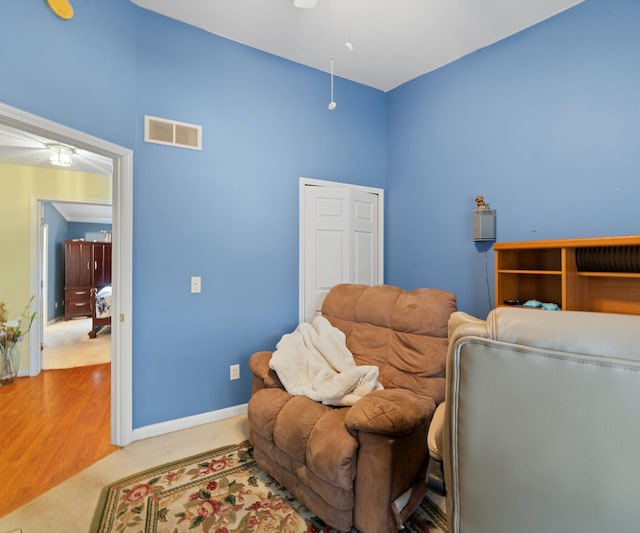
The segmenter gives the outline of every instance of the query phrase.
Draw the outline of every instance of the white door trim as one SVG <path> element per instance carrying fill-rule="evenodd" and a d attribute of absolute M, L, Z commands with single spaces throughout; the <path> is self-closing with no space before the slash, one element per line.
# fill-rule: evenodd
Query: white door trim
<path fill-rule="evenodd" d="M 340 188 L 341 187 L 365 192 L 378 195 L 380 209 L 378 215 L 378 277 L 381 284 L 384 279 L 384 190 L 379 188 L 370 187 L 304 177 L 300 177 L 299 180 L 299 285 L 299 322 L 304 321 L 304 314 L 305 270 L 304 266 L 305 251 L 306 247 L 304 225 L 306 210 L 304 190 L 308 186 L 327 187 Z"/>
<path fill-rule="evenodd" d="M 58 141 L 108 157 L 113 160 L 112 196 L 113 216 L 113 242 L 112 255 L 113 305 L 111 385 L 111 443 L 121 446 L 131 443 L 133 437 L 132 420 L 132 241 L 133 179 L 133 151 L 82 132 L 9 106 L 0 102 L 0 124 L 6 125 L 44 137 L 54 138 Z M 40 340 L 37 332 L 42 330 L 41 316 L 35 319 L 41 321 L 30 333 L 30 368 L 40 360 Z M 34 225 L 33 219 L 30 224 L 30 258 L 39 257 L 40 243 L 39 219 Z M 36 261 L 30 260 L 30 290 L 32 294 L 40 294 L 39 271 L 40 258 Z"/>
<path fill-rule="evenodd" d="M 40 249 L 39 251 L 41 255 L 40 272 L 40 278 L 42 283 L 41 288 L 41 292 L 42 296 L 41 301 L 41 308 L 42 318 L 41 323 L 44 328 L 48 321 L 48 287 L 49 283 L 48 276 L 48 264 L 49 260 L 48 255 L 48 224 L 41 223 L 41 234 Z"/>

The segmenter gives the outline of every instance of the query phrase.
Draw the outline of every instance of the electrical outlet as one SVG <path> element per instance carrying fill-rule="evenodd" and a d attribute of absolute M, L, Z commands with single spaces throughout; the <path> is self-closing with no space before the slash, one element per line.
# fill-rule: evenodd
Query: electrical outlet
<path fill-rule="evenodd" d="M 233 364 L 235 365 L 230 365 L 229 370 L 230 368 L 230 380 L 236 380 L 240 379 L 240 365 L 238 364 Z"/>
<path fill-rule="evenodd" d="M 199 276 L 192 276 L 191 279 L 191 293 L 201 293 L 201 277 Z"/>

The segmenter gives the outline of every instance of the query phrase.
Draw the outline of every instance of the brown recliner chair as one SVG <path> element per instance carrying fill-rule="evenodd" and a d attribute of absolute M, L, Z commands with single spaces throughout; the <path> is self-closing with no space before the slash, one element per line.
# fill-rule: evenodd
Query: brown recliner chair
<path fill-rule="evenodd" d="M 258 352 L 252 355 L 250 365 L 253 375 L 253 393 L 248 405 L 250 436 L 257 464 L 284 486 L 316 515 L 333 527 L 345 531 L 353 527 L 367 533 L 397 531 L 405 520 L 418 506 L 425 494 L 425 472 L 428 461 L 427 432 L 434 410 L 444 399 L 448 319 L 456 309 L 456 297 L 448 291 L 433 289 L 418 289 L 410 291 L 387 285 L 373 286 L 344 284 L 333 287 L 324 300 L 322 312 L 332 325 L 344 332 L 347 345 L 358 365 L 378 365 L 379 380 L 385 389 L 369 393 L 350 407 L 327 406 L 303 396 L 293 396 L 285 391 L 274 371 L 269 368 L 270 352 Z M 409 501 L 401 508 L 393 502 L 410 490 Z"/>

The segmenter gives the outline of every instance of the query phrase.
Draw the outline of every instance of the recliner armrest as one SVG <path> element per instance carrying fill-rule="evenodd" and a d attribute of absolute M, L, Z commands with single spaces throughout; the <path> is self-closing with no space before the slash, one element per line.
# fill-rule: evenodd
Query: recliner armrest
<path fill-rule="evenodd" d="M 435 401 L 431 398 L 418 395 L 408 389 L 386 389 L 369 393 L 350 408 L 345 418 L 345 426 L 352 431 L 362 431 L 382 435 L 399 436 L 409 434 L 422 424 L 428 423 L 436 407 Z"/>
<path fill-rule="evenodd" d="M 269 366 L 269 362 L 273 353 L 269 351 L 259 351 L 261 352 L 256 352 L 250 357 L 249 366 L 253 375 L 252 388 L 252 393 L 253 393 L 262 388 L 279 388 L 284 389 L 282 384 L 275 371 L 272 370 Z"/>

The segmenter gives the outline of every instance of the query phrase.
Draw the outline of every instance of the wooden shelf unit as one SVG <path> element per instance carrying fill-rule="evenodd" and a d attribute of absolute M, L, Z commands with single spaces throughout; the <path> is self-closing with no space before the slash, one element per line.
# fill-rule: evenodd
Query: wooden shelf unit
<path fill-rule="evenodd" d="M 640 259 L 640 235 L 559 240 L 494 243 L 496 272 L 495 287 L 496 305 L 503 305 L 506 300 L 535 300 L 557 304 L 564 310 L 621 313 L 640 315 L 640 271 L 619 271 L 615 261 L 600 260 L 598 271 L 579 271 L 576 256 L 578 249 L 583 252 L 593 250 L 606 255 L 610 249 L 613 258 L 617 253 L 617 264 L 624 262 L 619 259 L 620 254 L 634 255 L 633 265 L 627 268 L 637 269 Z"/>

